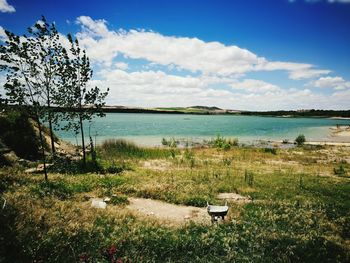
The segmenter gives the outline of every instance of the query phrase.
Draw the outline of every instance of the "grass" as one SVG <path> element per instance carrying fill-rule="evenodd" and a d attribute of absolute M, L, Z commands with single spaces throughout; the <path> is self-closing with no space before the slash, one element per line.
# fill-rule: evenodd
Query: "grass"
<path fill-rule="evenodd" d="M 350 262 L 350 178 L 337 174 L 341 166 L 348 172 L 349 166 L 346 160 L 350 153 L 350 149 L 338 147 L 279 149 L 275 152 L 248 147 L 234 147 L 224 150 L 220 148 L 186 149 L 177 149 L 174 156 L 168 148 L 145 148 L 123 141 L 108 141 L 98 149 L 98 158 L 104 168 L 114 162 L 116 167 L 124 162 L 131 167 L 116 174 L 74 173 L 63 173 L 51 172 L 49 183 L 44 183 L 40 175 L 24 175 L 22 169 L 0 169 L 0 190 L 8 205 L 0 214 L 0 261 L 23 262 L 114 262 L 118 260 L 124 262 Z M 217 193 L 232 192 L 251 197 L 253 202 L 246 204 L 230 203 L 230 212 L 225 223 L 212 226 L 191 223 L 176 227 L 166 225 L 154 219 L 141 217 L 124 208 L 128 197 L 153 198 L 171 203 L 204 207 L 207 201 L 218 204 L 223 201 L 216 198 Z M 106 210 L 90 209 L 89 196 L 110 197 L 111 201 Z"/>
<path fill-rule="evenodd" d="M 106 141 L 100 146 L 99 151 L 102 159 L 136 159 L 134 158 L 145 159 L 167 158 L 173 155 L 171 152 L 174 150 L 159 148 L 150 148 L 142 147 L 138 146 L 132 142 L 127 141 L 122 139 L 114 139 L 116 140 L 111 139 Z"/>

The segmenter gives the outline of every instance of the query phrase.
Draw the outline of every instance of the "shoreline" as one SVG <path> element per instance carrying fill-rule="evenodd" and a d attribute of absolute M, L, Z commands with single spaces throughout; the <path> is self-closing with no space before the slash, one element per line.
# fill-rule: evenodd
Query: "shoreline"
<path fill-rule="evenodd" d="M 209 141 L 216 138 L 216 136 L 200 137 L 183 136 L 179 137 L 169 136 L 132 136 L 128 137 L 122 136 L 118 136 L 114 137 L 99 137 L 96 144 L 99 145 L 105 141 L 111 139 L 118 139 L 125 140 L 133 142 L 138 145 L 148 147 L 162 147 L 162 138 L 169 139 L 169 140 L 174 139 L 177 143 L 179 147 L 186 147 L 186 145 L 193 147 L 205 147 Z M 305 142 L 306 145 L 318 145 L 339 146 L 343 146 L 350 147 L 350 126 L 331 126 L 327 128 L 329 131 L 327 135 L 324 139 L 310 139 Z M 238 139 L 239 145 L 243 146 L 264 147 L 270 147 L 289 148 L 294 147 L 294 140 L 290 140 L 286 143 L 283 143 L 284 140 L 280 139 L 268 138 L 251 138 L 247 139 L 248 137 L 242 140 L 242 138 L 235 136 L 223 136 L 224 138 L 231 139 Z M 76 144 L 76 140 L 75 142 L 66 138 L 61 138 L 61 140 L 68 142 L 72 144 Z"/>

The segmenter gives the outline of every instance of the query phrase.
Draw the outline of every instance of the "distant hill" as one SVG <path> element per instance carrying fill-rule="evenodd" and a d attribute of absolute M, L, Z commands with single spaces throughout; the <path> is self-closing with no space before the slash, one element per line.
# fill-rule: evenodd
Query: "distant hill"
<path fill-rule="evenodd" d="M 223 109 L 213 106 L 213 107 L 205 106 L 201 106 L 179 107 L 165 107 L 149 108 L 145 108 L 117 106 L 106 106 L 102 109 L 106 112 L 135 113 L 157 113 L 180 114 L 204 114 L 208 115 L 213 114 L 236 114 L 240 112 L 240 111 L 229 110 Z"/>

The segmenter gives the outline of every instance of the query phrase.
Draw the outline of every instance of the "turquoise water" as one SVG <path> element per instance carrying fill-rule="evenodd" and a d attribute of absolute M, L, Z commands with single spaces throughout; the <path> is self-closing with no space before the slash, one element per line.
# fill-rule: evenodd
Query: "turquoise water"
<path fill-rule="evenodd" d="M 317 118 L 286 118 L 247 116 L 213 115 L 192 115 L 170 114 L 147 114 L 125 113 L 109 113 L 103 118 L 95 118 L 90 125 L 88 122 L 85 127 L 86 137 L 90 134 L 97 143 L 109 138 L 123 138 L 131 140 L 144 145 L 159 145 L 162 138 L 188 139 L 198 141 L 205 139 L 212 138 L 219 134 L 226 137 L 233 137 L 238 138 L 240 142 L 251 142 L 255 140 L 279 140 L 288 139 L 292 142 L 298 134 L 304 134 L 307 140 L 324 141 L 329 140 L 330 127 L 339 124 L 350 125 L 350 120 L 340 120 Z M 80 142 L 79 137 L 70 132 L 60 131 L 56 131 L 59 137 L 73 143 Z"/>

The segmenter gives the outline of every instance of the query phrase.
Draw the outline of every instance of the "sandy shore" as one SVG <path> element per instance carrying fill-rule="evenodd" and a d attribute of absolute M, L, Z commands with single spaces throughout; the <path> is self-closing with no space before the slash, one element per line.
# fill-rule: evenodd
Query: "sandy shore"
<path fill-rule="evenodd" d="M 307 141 L 306 144 L 317 145 L 324 145 L 343 146 L 350 146 L 350 126 L 337 126 L 335 127 L 331 127 L 330 129 L 330 133 L 328 137 L 325 141 Z"/>
<path fill-rule="evenodd" d="M 350 117 L 331 117 L 328 119 L 332 119 L 345 120 L 350 120 Z"/>

